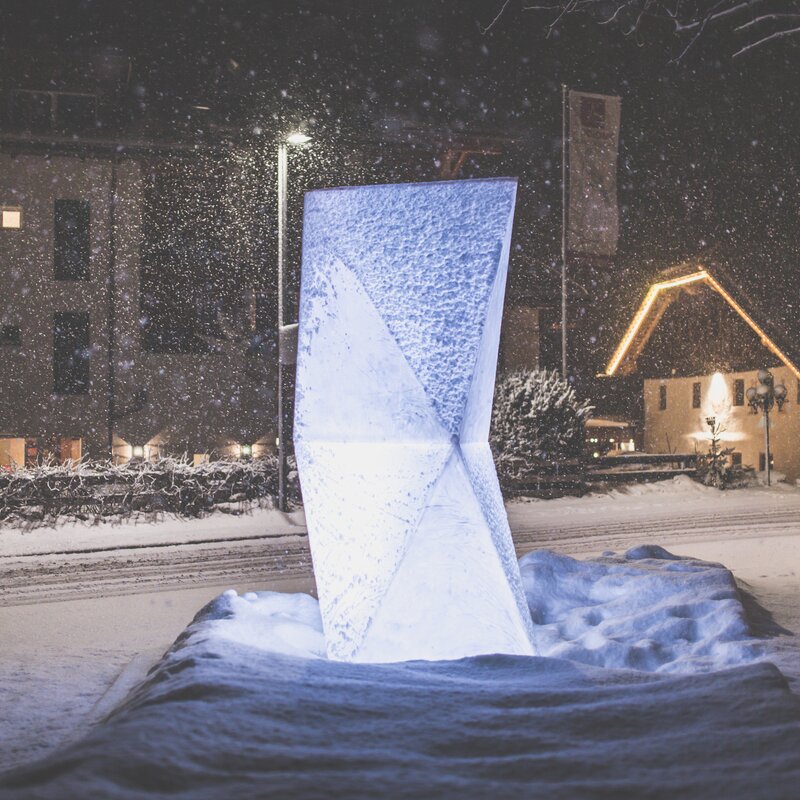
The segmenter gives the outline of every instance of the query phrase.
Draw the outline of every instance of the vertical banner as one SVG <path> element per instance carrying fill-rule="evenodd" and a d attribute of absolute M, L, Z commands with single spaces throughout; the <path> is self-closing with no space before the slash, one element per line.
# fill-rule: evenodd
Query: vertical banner
<path fill-rule="evenodd" d="M 569 90 L 569 188 L 568 221 L 566 236 L 566 249 L 571 253 L 611 256 L 616 252 L 619 228 L 616 179 L 621 102 L 619 97 L 585 93 Z"/>

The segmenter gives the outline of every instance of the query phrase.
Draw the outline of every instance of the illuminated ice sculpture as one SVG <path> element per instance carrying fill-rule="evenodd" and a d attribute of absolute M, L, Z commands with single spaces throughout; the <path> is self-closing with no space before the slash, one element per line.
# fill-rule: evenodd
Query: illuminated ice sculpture
<path fill-rule="evenodd" d="M 315 573 L 329 656 L 344 661 L 383 662 L 417 659 L 451 659 L 486 653 L 532 654 L 530 620 L 488 439 L 516 186 L 515 179 L 353 187 L 312 192 L 306 195 L 294 437 Z"/>

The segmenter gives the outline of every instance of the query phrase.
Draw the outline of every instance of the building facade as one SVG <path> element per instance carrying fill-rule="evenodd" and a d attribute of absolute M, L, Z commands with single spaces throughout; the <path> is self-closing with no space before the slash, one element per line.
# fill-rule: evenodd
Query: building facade
<path fill-rule="evenodd" d="M 721 447 L 733 449 L 733 463 L 763 471 L 766 465 L 764 414 L 751 412 L 746 396 L 747 389 L 758 385 L 757 370 L 742 372 L 644 380 L 644 445 L 647 453 L 707 453 L 711 441 L 709 420 L 713 419 L 721 428 Z M 780 366 L 771 369 L 776 384 L 783 383 L 787 388 L 787 401 L 779 412 L 776 406 L 770 413 L 770 448 L 773 468 L 792 482 L 800 478 L 800 383 L 791 368 Z"/>
<path fill-rule="evenodd" d="M 258 451 L 274 446 L 274 360 L 250 347 L 248 318 L 241 336 L 219 337 L 202 353 L 155 352 L 144 347 L 141 289 L 144 187 L 141 159 L 57 154 L 2 154 L 0 165 L 0 464 L 31 462 L 43 456 L 65 459 L 114 457 L 118 461 L 167 453 L 238 455 L 242 447 Z"/>

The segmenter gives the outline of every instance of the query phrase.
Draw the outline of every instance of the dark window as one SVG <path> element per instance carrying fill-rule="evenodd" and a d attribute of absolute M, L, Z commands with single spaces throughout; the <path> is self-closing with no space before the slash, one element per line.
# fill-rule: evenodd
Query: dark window
<path fill-rule="evenodd" d="M 759 471 L 764 472 L 766 469 L 766 458 L 764 453 L 759 453 Z M 774 470 L 774 455 L 770 452 L 770 468 Z"/>
<path fill-rule="evenodd" d="M 56 106 L 55 115 L 57 128 L 62 132 L 73 132 L 90 131 L 96 127 L 97 113 L 97 99 L 95 95 L 85 94 L 59 93 L 56 97 Z"/>
<path fill-rule="evenodd" d="M 745 387 L 743 379 L 736 379 L 734 382 L 734 406 L 743 406 L 745 402 Z"/>
<path fill-rule="evenodd" d="M 54 211 L 54 270 L 56 280 L 89 280 L 89 259 L 90 251 L 89 232 L 90 210 L 89 202 L 84 200 L 62 200 L 55 200 Z"/>
<path fill-rule="evenodd" d="M 50 93 L 25 90 L 18 90 L 13 93 L 11 100 L 11 118 L 24 129 L 36 131 L 49 130 L 52 124 L 52 97 Z"/>
<path fill-rule="evenodd" d="M 580 97 L 580 114 L 581 124 L 584 128 L 593 129 L 603 129 L 605 126 L 605 100 L 599 98 L 585 97 Z"/>
<path fill-rule="evenodd" d="M 17 346 L 21 345 L 21 328 L 17 326 L 4 325 L 0 327 L 0 345 L 4 345 Z"/>
<path fill-rule="evenodd" d="M 86 394 L 89 390 L 90 354 L 89 331 L 89 314 L 85 312 L 65 312 L 54 314 L 54 357 L 53 362 L 54 390 L 55 394 Z"/>
<path fill-rule="evenodd" d="M 667 406 L 667 385 L 659 385 L 659 410 L 666 410 Z"/>
<path fill-rule="evenodd" d="M 731 455 L 731 462 L 732 466 L 737 467 L 742 467 L 742 454 L 739 452 L 732 452 Z"/>
<path fill-rule="evenodd" d="M 692 408 L 701 408 L 701 382 L 694 382 L 692 385 Z"/>

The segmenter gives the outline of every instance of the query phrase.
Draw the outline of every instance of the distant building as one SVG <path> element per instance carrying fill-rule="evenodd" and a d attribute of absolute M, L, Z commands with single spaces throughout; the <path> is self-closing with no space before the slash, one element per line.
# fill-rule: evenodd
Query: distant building
<path fill-rule="evenodd" d="M 211 338 L 202 352 L 157 350 L 146 346 L 146 320 L 142 317 L 141 284 L 145 186 L 141 157 L 113 158 L 109 155 L 57 155 L 0 153 L 0 463 L 32 461 L 46 453 L 56 458 L 108 457 L 112 447 L 115 459 L 146 458 L 162 452 L 196 454 L 238 454 L 240 447 L 270 448 L 274 440 L 274 359 L 251 345 L 256 328 L 255 311 L 245 308 L 239 330 Z"/>
<path fill-rule="evenodd" d="M 770 415 L 772 464 L 791 481 L 800 478 L 800 352 L 796 344 L 793 327 L 784 318 L 784 307 L 771 314 L 748 293 L 719 259 L 686 262 L 666 271 L 649 288 L 608 363 L 605 374 L 609 377 L 638 375 L 643 380 L 643 438 L 645 451 L 655 453 L 708 452 L 711 417 L 722 429 L 722 446 L 733 449 L 733 462 L 762 471 L 767 467 L 763 415 L 751 413 L 746 398 L 747 389 L 757 385 L 757 370 L 769 367 L 776 382 L 786 385 L 788 401 L 780 412 L 775 407 Z M 784 296 L 785 306 L 792 307 L 789 297 Z"/>
<path fill-rule="evenodd" d="M 120 51 L 33 53 L 6 47 L 0 55 L 0 466 L 42 459 L 113 458 L 118 461 L 184 453 L 198 459 L 211 455 L 259 454 L 276 446 L 276 272 L 274 143 L 282 121 L 269 130 L 225 122 L 202 103 L 188 99 L 177 110 L 149 112 L 159 104 L 139 103 L 130 60 Z M 531 369 L 556 364 L 559 335 L 551 295 L 530 295 L 524 275 L 514 274 L 523 287 L 509 287 L 498 369 Z M 398 150 L 419 141 L 442 155 L 440 177 L 454 178 L 470 157 L 502 154 L 508 138 L 404 131 L 395 144 Z M 297 187 L 290 197 L 286 316 L 294 320 L 300 257 L 302 192 Z M 344 161 L 341 170 L 318 180 L 365 180 Z M 379 143 L 391 139 L 385 131 L 375 134 Z"/>

